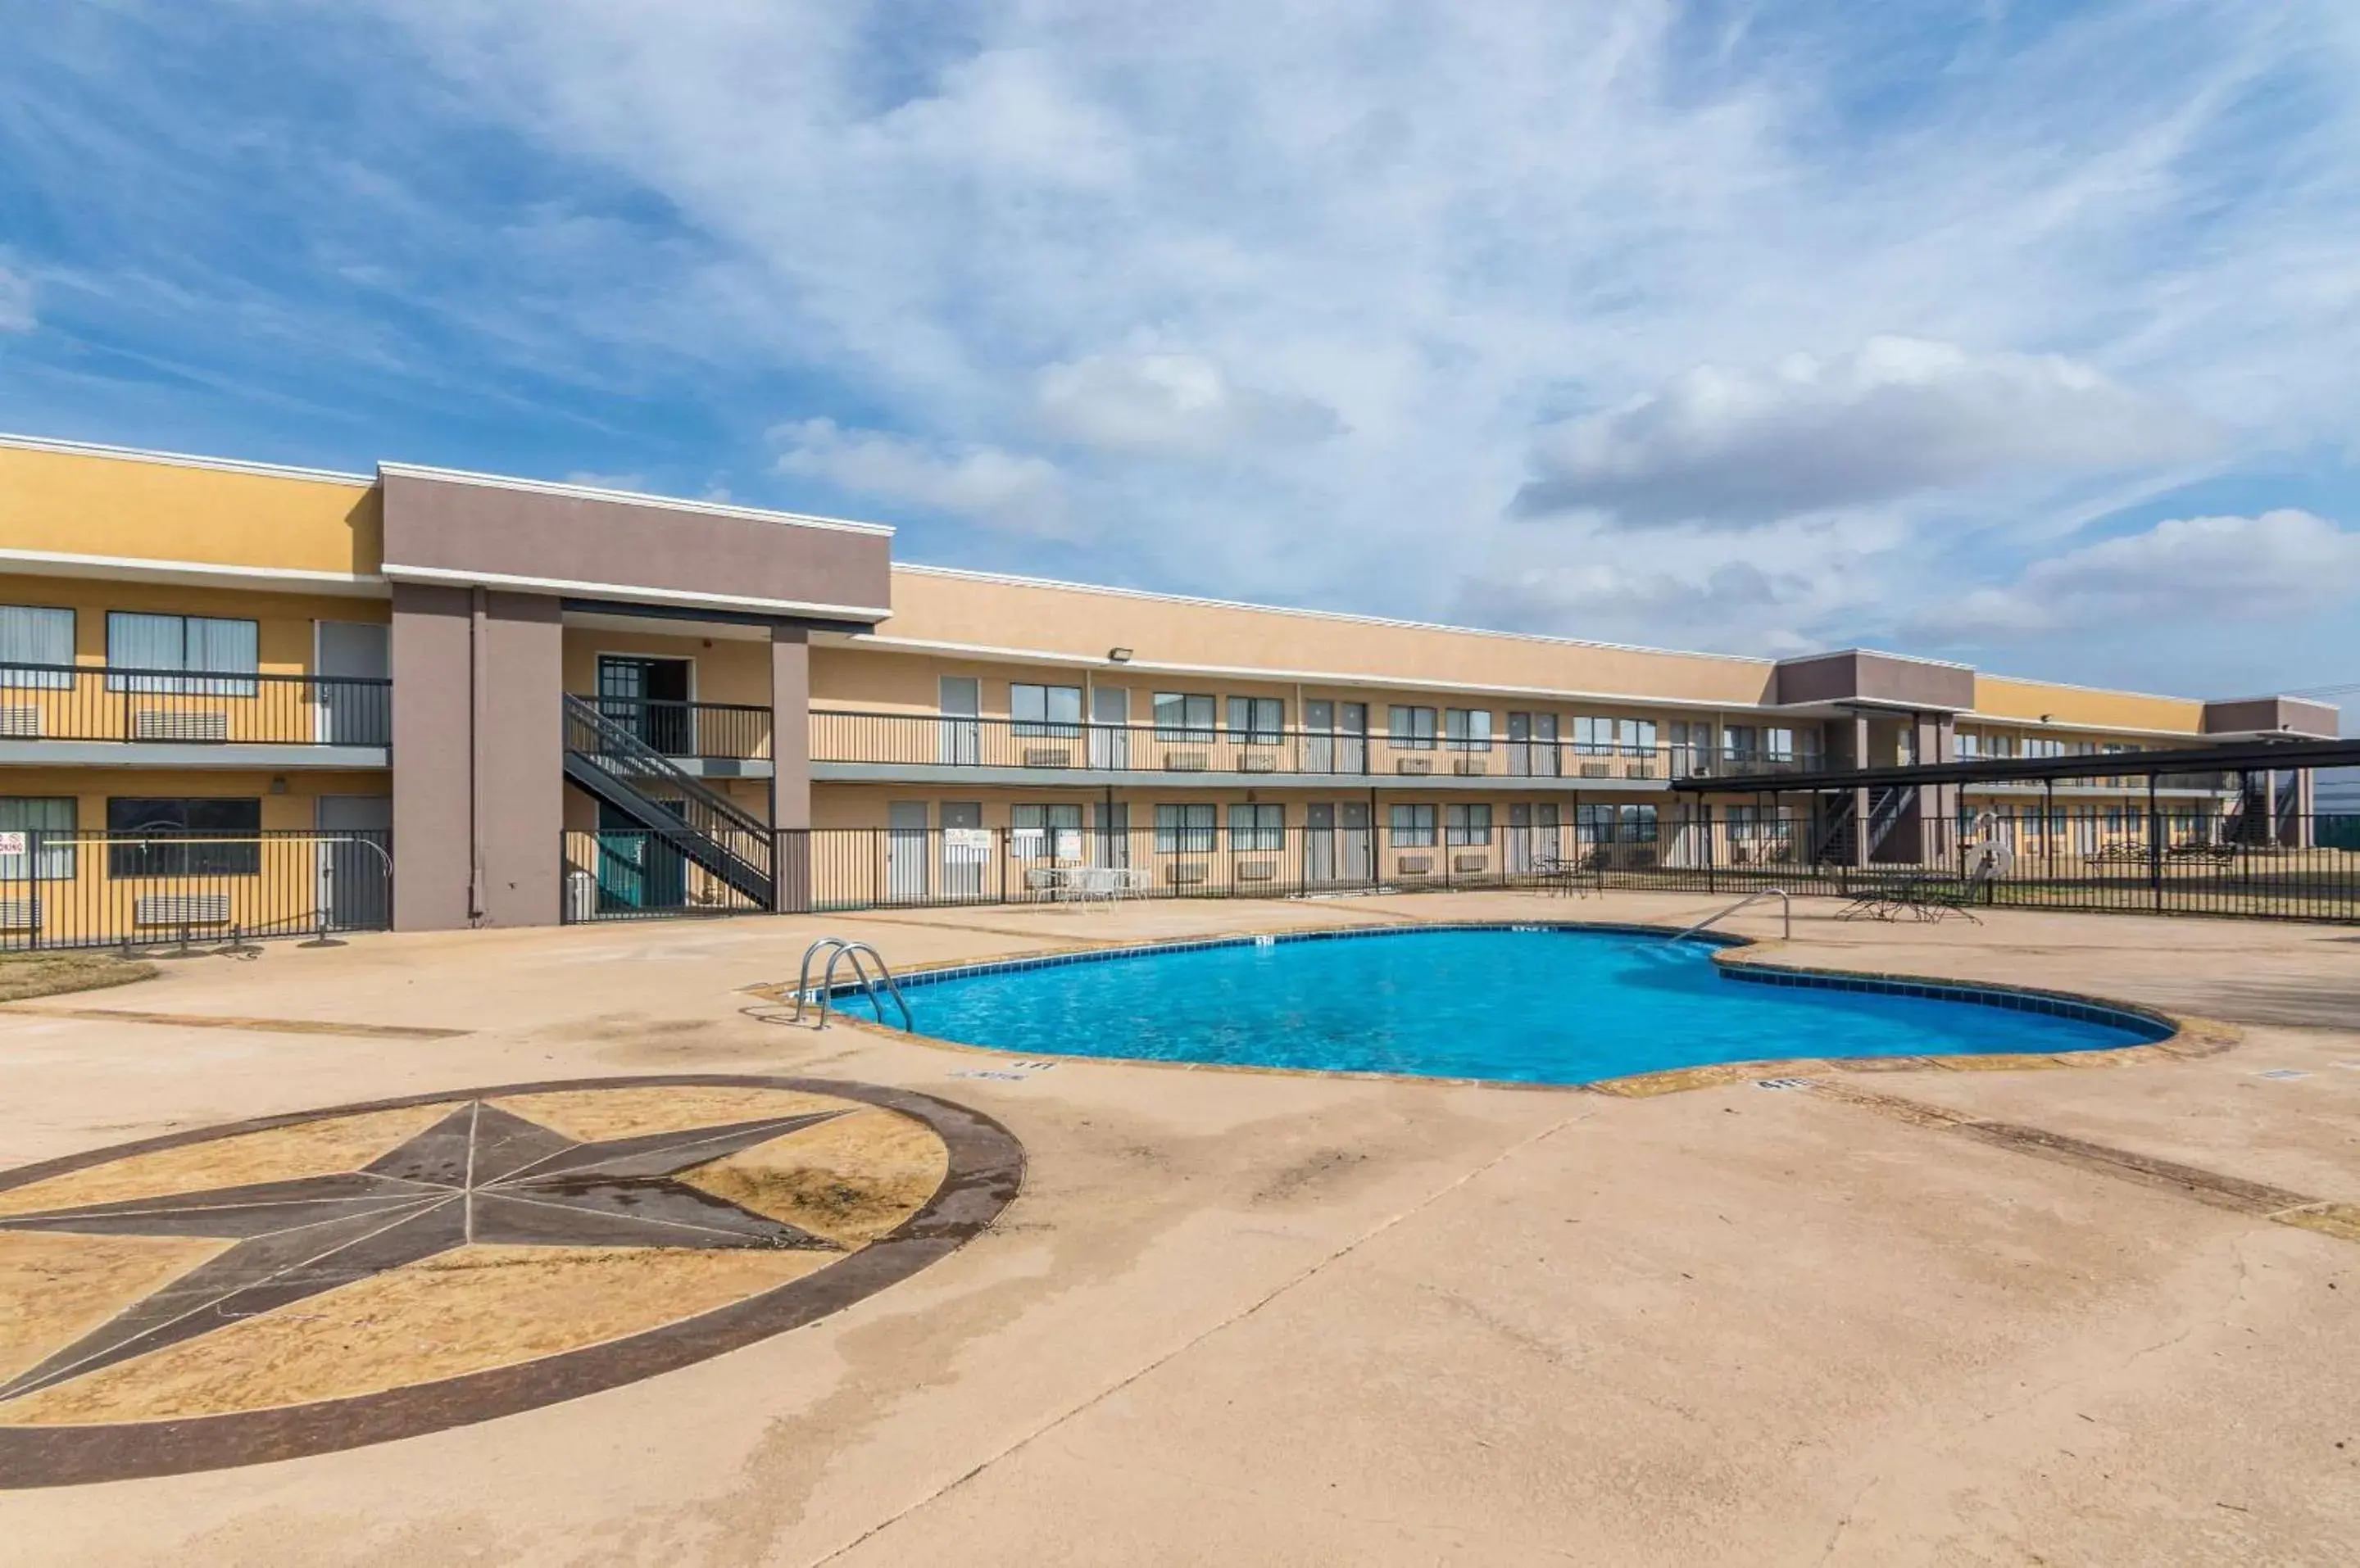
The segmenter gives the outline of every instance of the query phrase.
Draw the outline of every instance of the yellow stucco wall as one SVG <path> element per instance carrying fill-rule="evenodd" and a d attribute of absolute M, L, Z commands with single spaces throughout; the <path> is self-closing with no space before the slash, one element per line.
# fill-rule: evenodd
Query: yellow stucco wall
<path fill-rule="evenodd" d="M 893 572 L 893 617 L 881 628 L 886 637 L 994 648 L 1021 648 L 1102 661 L 1111 647 L 1131 648 L 1138 663 L 1338 677 L 1440 681 L 1477 689 L 1622 694 L 1739 704 L 1759 702 L 1769 682 L 1772 666 L 1762 661 L 1554 642 L 1435 627 L 1387 625 L 1247 607 L 1192 603 L 1094 590 L 947 576 L 903 569 Z"/>
<path fill-rule="evenodd" d="M 0 445 L 0 550 L 219 566 L 350 574 L 376 573 L 382 561 L 382 511 L 378 490 L 362 482 L 208 468 L 132 457 L 69 452 Z"/>
<path fill-rule="evenodd" d="M 115 610 L 251 619 L 257 621 L 260 670 L 266 673 L 304 674 L 313 667 L 315 622 L 322 620 L 385 624 L 391 617 L 388 601 L 345 595 L 290 593 L 51 575 L 0 572 L 0 604 L 67 608 L 75 612 L 75 663 L 96 667 L 106 663 L 107 613 Z"/>
<path fill-rule="evenodd" d="M 1975 683 L 1975 713 L 1980 716 L 2036 722 L 2049 714 L 2054 724 L 2040 726 L 2039 734 L 2063 734 L 2075 724 L 2100 729 L 2167 731 L 2196 735 L 2202 730 L 2202 702 L 2194 700 L 2082 689 L 1979 674 Z"/>

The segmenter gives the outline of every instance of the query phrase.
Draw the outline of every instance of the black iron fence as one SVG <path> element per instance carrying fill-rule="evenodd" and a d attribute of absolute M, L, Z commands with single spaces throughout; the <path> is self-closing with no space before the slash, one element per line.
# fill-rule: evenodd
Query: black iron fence
<path fill-rule="evenodd" d="M 0 664 L 0 740 L 62 740 L 189 744 L 246 744 L 389 746 L 391 739 L 391 683 L 388 680 L 261 673 L 229 673 L 34 664 Z"/>
<path fill-rule="evenodd" d="M 749 879 L 715 869 L 756 864 L 767 870 L 771 866 L 774 834 L 727 830 L 703 834 L 720 854 L 699 856 L 690 854 L 681 833 L 634 829 L 567 832 L 563 837 L 563 923 L 693 914 L 741 914 L 766 909 L 765 888 Z M 794 835 L 774 835 L 782 855 L 801 846 Z"/>
<path fill-rule="evenodd" d="M 1592 821 L 1395 833 L 1390 826 L 1282 827 L 869 829 L 789 831 L 775 835 L 782 904 L 794 909 L 1122 901 L 1151 898 L 1291 897 L 1513 888 L 1574 893 L 1610 888 L 1715 893 L 1778 887 L 1800 895 L 1847 897 L 1902 881 L 1960 885 L 1991 844 L 2001 847 L 1999 873 L 1977 884 L 1977 903 L 1988 906 L 2360 921 L 2360 817 L 2281 817 L 2269 842 L 2223 838 L 2217 815 L 2060 811 L 1986 815 L 1974 823 L 1928 825 L 1922 855 L 1869 859 L 1811 855 L 1811 825 L 1806 819 L 1719 812 Z M 568 920 L 753 911 L 759 903 L 670 850 L 658 834 L 601 833 L 566 835 Z"/>
<path fill-rule="evenodd" d="M 391 925 L 392 865 L 389 833 L 380 831 L 131 833 L 27 830 L 0 833 L 0 951 L 96 947 L 141 948 L 387 928 Z"/>

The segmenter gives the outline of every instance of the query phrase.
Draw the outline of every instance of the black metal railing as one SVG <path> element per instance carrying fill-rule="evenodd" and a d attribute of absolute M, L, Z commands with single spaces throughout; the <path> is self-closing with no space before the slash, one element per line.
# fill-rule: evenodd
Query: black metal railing
<path fill-rule="evenodd" d="M 138 948 L 232 944 L 249 939 L 389 928 L 392 920 L 391 834 L 384 831 L 280 831 L 159 833 L 27 830 L 0 833 L 0 951 L 101 947 Z"/>
<path fill-rule="evenodd" d="M 600 695 L 585 699 L 602 717 L 642 745 L 668 757 L 742 760 L 770 758 L 771 709 L 757 705 L 681 702 Z"/>
<path fill-rule="evenodd" d="M 0 664 L 0 740 L 46 739 L 163 744 L 257 744 L 386 747 L 392 742 L 390 680 L 270 673 L 233 673 L 32 664 Z"/>
<path fill-rule="evenodd" d="M 811 714 L 812 759 L 827 763 L 1191 774 L 1352 776 L 1387 779 L 1481 776 L 1507 779 L 1658 779 L 1697 776 L 1767 777 L 1773 770 L 1816 771 L 1820 758 L 1733 750 L 1719 757 L 1707 746 L 1548 739 L 1434 736 L 1401 737 L 1341 730 L 1242 729 L 1209 724 L 1043 721 L 829 710 Z"/>

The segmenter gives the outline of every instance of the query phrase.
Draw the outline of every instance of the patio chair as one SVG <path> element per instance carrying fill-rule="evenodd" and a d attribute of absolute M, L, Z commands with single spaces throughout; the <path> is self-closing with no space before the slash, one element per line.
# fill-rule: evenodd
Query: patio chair
<path fill-rule="evenodd" d="M 1051 866 L 1026 867 L 1023 876 L 1025 891 L 1035 896 L 1044 895 L 1053 902 L 1065 898 L 1071 889 L 1067 873 L 1061 868 Z"/>

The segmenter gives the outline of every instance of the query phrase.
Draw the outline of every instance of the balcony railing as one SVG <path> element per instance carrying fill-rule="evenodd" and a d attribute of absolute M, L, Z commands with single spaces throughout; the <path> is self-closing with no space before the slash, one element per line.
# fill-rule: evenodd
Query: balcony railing
<path fill-rule="evenodd" d="M 771 756 L 771 709 L 763 706 L 599 696 L 584 698 L 602 718 L 667 757 L 719 760 L 769 759 Z"/>
<path fill-rule="evenodd" d="M 1412 746 L 1382 735 L 1295 729 L 1245 731 L 1209 726 L 1020 720 L 825 710 L 811 714 L 813 761 L 860 765 L 1186 774 L 1342 776 L 1391 779 L 1478 776 L 1507 779 L 1660 779 L 1706 775 L 1747 779 L 1817 768 L 1819 758 L 1735 753 L 1716 759 L 1710 748 L 1555 740 L 1423 738 Z"/>
<path fill-rule="evenodd" d="M 266 673 L 238 673 L 12 663 L 0 665 L 0 741 L 53 740 L 191 745 L 264 745 L 388 747 L 391 738 L 391 683 L 389 680 Z"/>

